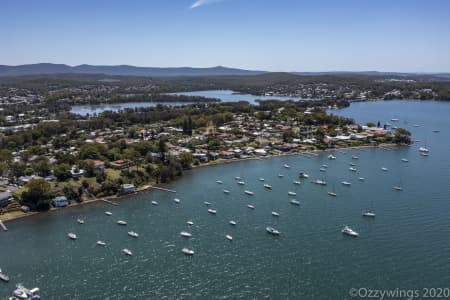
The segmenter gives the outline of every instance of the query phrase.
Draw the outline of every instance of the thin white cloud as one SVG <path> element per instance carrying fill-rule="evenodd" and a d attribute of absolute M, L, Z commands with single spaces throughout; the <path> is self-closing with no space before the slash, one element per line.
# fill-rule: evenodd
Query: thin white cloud
<path fill-rule="evenodd" d="M 209 4 L 211 4 L 224 1 L 225 0 L 197 0 L 189 7 L 192 9 L 196 8 Z"/>

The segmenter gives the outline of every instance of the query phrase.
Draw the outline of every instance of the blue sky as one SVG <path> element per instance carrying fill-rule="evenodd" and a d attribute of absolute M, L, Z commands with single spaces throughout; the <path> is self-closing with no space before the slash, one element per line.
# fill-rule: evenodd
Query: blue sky
<path fill-rule="evenodd" d="M 414 72 L 450 72 L 450 1 L 444 0 L 234 0 L 80 0 L 73 1 L 56 0 L 0 0 L 0 64 L 13 65 L 42 62 L 63 63 L 71 65 L 86 64 L 107 65 L 128 64 L 132 65 L 169 67 L 180 66 L 206 67 L 220 65 L 232 67 L 277 71 L 351 71 L 368 70 Z"/>

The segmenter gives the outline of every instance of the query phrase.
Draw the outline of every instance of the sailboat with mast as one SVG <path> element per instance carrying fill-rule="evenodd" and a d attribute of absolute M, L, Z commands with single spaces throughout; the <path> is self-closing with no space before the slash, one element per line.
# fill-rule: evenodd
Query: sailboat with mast
<path fill-rule="evenodd" d="M 377 215 L 376 214 L 373 207 L 373 199 L 371 199 L 371 208 L 364 211 L 363 210 L 362 216 L 366 218 L 373 218 Z"/>

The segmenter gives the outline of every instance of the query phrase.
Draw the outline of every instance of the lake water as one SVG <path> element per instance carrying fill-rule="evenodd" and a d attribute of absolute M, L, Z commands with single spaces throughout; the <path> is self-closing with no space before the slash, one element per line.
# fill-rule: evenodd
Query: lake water
<path fill-rule="evenodd" d="M 106 111 L 111 111 L 115 112 L 130 108 L 134 109 L 137 108 L 155 107 L 159 105 L 176 106 L 188 105 L 194 103 L 186 102 L 127 102 L 125 103 L 104 104 L 92 105 L 76 105 L 71 107 L 71 113 L 84 116 L 97 114 L 97 115 Z"/>
<path fill-rule="evenodd" d="M 315 157 L 291 156 L 241 162 L 193 170 L 168 187 L 177 190 L 176 194 L 158 191 L 141 194 L 120 201 L 119 207 L 97 203 L 8 222 L 9 232 L 0 232 L 0 266 L 11 278 L 10 284 L 0 283 L 0 299 L 9 296 L 18 281 L 29 287 L 39 286 L 44 299 L 308 299 L 352 299 L 349 295 L 349 288 L 396 289 L 448 288 L 450 280 L 450 219 L 448 215 L 450 208 L 450 144 L 448 140 L 450 125 L 450 103 L 392 101 L 388 102 L 353 103 L 350 107 L 333 113 L 356 118 L 360 122 L 386 122 L 395 117 L 399 127 L 406 127 L 422 142 L 391 150 L 375 149 L 335 151 L 336 160 L 327 159 L 328 152 Z M 344 237 L 340 231 L 347 224 L 360 233 L 358 238 Z M 291 206 L 288 191 L 296 192 L 302 206 Z M 373 219 L 363 219 L 361 212 L 372 207 L 378 215 Z M 298 186 L 293 184 L 301 170 L 311 175 Z M 265 226 L 273 226 L 283 233 L 278 237 L 265 233 Z M 425 157 L 419 155 L 417 147 L 427 144 L 431 156 Z M 193 248 L 195 255 L 189 258 L 180 252 L 183 247 Z M 318 178 L 328 181 L 327 187 L 313 185 L 311 181 Z M 211 208 L 217 209 L 217 215 L 208 214 L 204 201 L 212 202 Z M 178 234 L 186 229 L 194 235 L 188 240 Z M 121 253 L 121 248 L 128 248 L 135 254 L 130 258 Z M 73 242 L 67 238 L 67 232 L 75 232 L 79 239 Z M 138 232 L 141 236 L 136 239 L 127 236 L 129 229 Z M 260 177 L 273 186 L 272 190 L 264 190 Z M 247 185 L 237 185 L 234 176 L 241 176 Z M 118 219 L 128 220 L 128 225 L 123 227 L 116 225 Z M 356 164 L 357 173 L 348 171 L 350 161 Z M 103 248 L 95 245 L 97 239 L 109 243 Z M 393 185 L 403 185 L 404 191 L 394 191 Z M 329 165 L 325 173 L 318 171 L 323 164 Z M 239 223 L 234 227 L 227 224 L 231 218 Z M 271 217 L 271 211 L 280 212 L 280 218 Z M 337 192 L 337 198 L 328 196 L 327 191 Z M 344 180 L 351 182 L 350 188 L 339 183 Z M 191 220 L 196 224 L 188 229 L 186 220 Z M 86 220 L 82 226 L 75 221 L 81 217 Z M 245 195 L 244 190 L 253 190 L 254 196 Z M 233 236 L 232 242 L 225 239 L 226 233 Z M 159 206 L 150 205 L 152 200 L 159 201 Z M 254 204 L 255 210 L 247 209 L 247 204 Z M 181 199 L 180 205 L 173 202 L 175 197 Z M 224 194 L 221 189 L 230 189 L 230 194 Z M 114 216 L 104 215 L 108 209 Z M 359 160 L 352 159 L 352 155 L 359 155 Z M 387 172 L 380 171 L 382 166 L 388 168 Z M 358 181 L 358 177 L 365 177 L 365 182 Z"/>
<path fill-rule="evenodd" d="M 256 100 L 290 100 L 299 101 L 303 99 L 297 97 L 275 96 L 259 96 L 248 94 L 243 94 L 237 93 L 231 90 L 207 90 L 205 91 L 195 91 L 187 92 L 171 93 L 176 95 L 193 96 L 199 96 L 219 99 L 224 102 L 231 102 L 246 101 L 252 104 L 257 104 Z"/>
<path fill-rule="evenodd" d="M 89 105 L 80 105 L 72 106 L 71 113 L 72 113 L 84 116 L 88 115 L 99 114 L 106 111 L 119 111 L 127 108 L 131 108 L 154 107 L 160 104 L 162 105 L 175 106 L 194 104 L 189 102 L 126 102 L 124 103 Z M 220 99 L 221 101 L 228 102 L 246 101 L 252 104 L 257 104 L 256 99 L 265 100 L 293 100 L 298 101 L 302 98 L 295 98 L 279 96 L 258 96 L 247 94 L 238 94 L 230 90 L 210 90 L 208 91 L 197 91 L 174 93 L 168 93 L 174 95 L 197 96 Z"/>

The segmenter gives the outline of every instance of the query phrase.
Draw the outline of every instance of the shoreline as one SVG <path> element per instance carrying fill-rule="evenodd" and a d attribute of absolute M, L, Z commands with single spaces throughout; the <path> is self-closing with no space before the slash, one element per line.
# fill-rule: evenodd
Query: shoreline
<path fill-rule="evenodd" d="M 311 155 L 316 156 L 323 152 L 324 153 L 336 151 L 341 152 L 347 150 L 370 149 L 388 149 L 406 146 L 410 145 L 385 144 L 381 144 L 376 146 L 368 145 L 349 147 L 343 147 L 320 150 L 305 150 L 294 152 L 289 152 L 259 157 L 254 157 L 256 156 L 242 158 L 224 159 L 217 162 L 213 161 L 196 166 L 192 166 L 188 171 L 206 167 L 223 165 L 237 162 L 255 160 L 263 160 L 286 156 L 306 156 Z M 21 214 L 10 218 L 2 218 L 3 215 L 0 215 L 0 221 L 7 223 L 16 220 L 37 215 L 43 213 L 49 213 L 56 212 L 62 209 L 68 209 L 82 205 L 87 205 L 101 201 L 107 203 L 109 201 L 114 202 L 114 200 L 123 200 L 132 196 L 149 192 L 155 187 L 163 187 L 166 185 L 152 185 L 148 184 L 135 192 L 130 194 L 109 196 L 88 200 L 78 203 L 71 204 L 66 207 L 58 208 L 51 208 L 47 211 L 41 212 L 36 211 L 25 213 L 21 212 Z"/>

